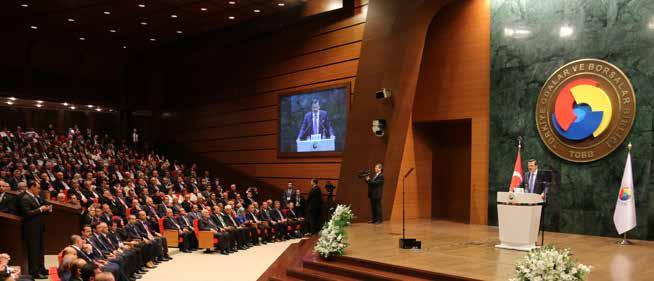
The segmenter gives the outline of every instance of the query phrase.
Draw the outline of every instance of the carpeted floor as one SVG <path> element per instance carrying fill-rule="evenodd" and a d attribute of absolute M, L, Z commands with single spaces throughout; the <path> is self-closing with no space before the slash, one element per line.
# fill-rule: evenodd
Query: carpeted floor
<path fill-rule="evenodd" d="M 159 265 L 154 269 L 150 270 L 140 281 L 200 281 L 231 280 L 254 281 L 285 251 L 288 246 L 299 241 L 299 239 L 295 239 L 258 246 L 226 256 L 215 253 L 211 254 L 205 254 L 201 251 L 197 251 L 192 253 L 181 253 L 176 249 L 173 248 L 169 249 L 169 254 L 173 257 L 172 261 L 166 262 Z M 56 256 L 46 256 L 46 267 L 57 266 L 57 261 Z"/>

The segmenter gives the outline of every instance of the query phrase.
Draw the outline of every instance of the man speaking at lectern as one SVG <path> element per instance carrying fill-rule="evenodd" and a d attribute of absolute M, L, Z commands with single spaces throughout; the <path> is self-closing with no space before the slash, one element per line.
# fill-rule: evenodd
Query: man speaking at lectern
<path fill-rule="evenodd" d="M 527 163 L 528 172 L 525 176 L 524 187 L 526 193 L 533 193 L 540 194 L 541 198 L 545 200 L 548 190 L 547 186 L 543 183 L 543 179 L 542 175 L 538 173 L 538 162 L 534 159 L 530 159 Z"/>
<path fill-rule="evenodd" d="M 331 123 L 325 110 L 320 110 L 320 102 L 317 98 L 312 101 L 312 106 L 311 111 L 306 113 L 303 120 L 301 127 L 298 133 L 297 140 L 306 139 L 315 134 L 320 134 L 322 138 L 334 138 L 334 132 Z"/>

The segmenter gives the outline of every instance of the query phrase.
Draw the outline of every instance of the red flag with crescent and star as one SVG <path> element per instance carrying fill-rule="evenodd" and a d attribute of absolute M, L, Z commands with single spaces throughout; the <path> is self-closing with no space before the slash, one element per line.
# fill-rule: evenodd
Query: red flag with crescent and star
<path fill-rule="evenodd" d="M 521 157 L 520 153 L 520 149 L 518 149 L 517 156 L 515 163 L 510 185 L 510 191 L 512 191 L 522 183 L 523 179 L 523 173 Z"/>

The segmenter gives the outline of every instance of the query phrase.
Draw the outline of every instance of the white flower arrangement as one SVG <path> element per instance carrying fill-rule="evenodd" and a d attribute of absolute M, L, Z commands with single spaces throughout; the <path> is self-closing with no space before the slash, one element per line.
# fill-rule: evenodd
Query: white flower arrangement
<path fill-rule="evenodd" d="M 531 250 L 528 254 L 519 259 L 516 263 L 515 272 L 515 277 L 508 280 L 512 281 L 548 281 L 552 280 L 571 281 L 582 281 L 587 279 L 592 267 L 578 263 L 572 259 L 568 249 L 559 250 L 552 246 L 545 246 L 545 247 Z"/>
<path fill-rule="evenodd" d="M 347 235 L 345 231 L 345 227 L 350 226 L 354 216 L 349 206 L 339 204 L 336 208 L 330 220 L 325 224 L 320 232 L 320 236 L 318 241 L 313 250 L 325 258 L 338 255 L 343 255 L 344 251 L 349 245 Z"/>

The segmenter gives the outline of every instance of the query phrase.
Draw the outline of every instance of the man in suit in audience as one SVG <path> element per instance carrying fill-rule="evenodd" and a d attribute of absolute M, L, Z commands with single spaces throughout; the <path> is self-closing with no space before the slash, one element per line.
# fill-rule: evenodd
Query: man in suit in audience
<path fill-rule="evenodd" d="M 167 209 L 166 216 L 163 221 L 164 228 L 168 230 L 174 230 L 178 232 L 179 237 L 183 239 L 179 247 L 180 251 L 187 253 L 191 252 L 190 248 L 190 243 L 191 239 L 190 236 L 194 235 L 191 230 L 186 230 L 182 228 L 174 217 L 172 209 Z"/>
<path fill-rule="evenodd" d="M 129 280 L 126 276 L 124 272 L 124 265 L 122 268 L 120 264 L 121 261 L 116 260 L 114 255 L 109 252 L 103 250 L 100 245 L 93 237 L 93 233 L 92 228 L 97 227 L 98 223 L 94 224 L 96 225 L 91 226 L 87 225 L 83 226 L 81 233 L 86 245 L 90 246 L 91 248 L 89 252 L 85 252 L 90 259 L 99 266 L 105 271 L 111 272 L 116 278 L 118 280 L 124 281 Z"/>
<path fill-rule="evenodd" d="M 312 187 L 307 199 L 307 208 L 308 218 L 310 226 L 310 232 L 313 234 L 318 233 L 322 227 L 322 192 L 319 185 L 317 179 L 312 179 L 311 182 Z"/>
<path fill-rule="evenodd" d="M 145 211 L 140 211 L 138 214 L 138 222 L 136 225 L 142 236 L 143 237 L 147 237 L 147 239 L 153 241 L 157 246 L 157 247 L 161 249 L 160 256 L 157 258 L 162 261 L 168 261 L 173 259 L 168 255 L 167 241 L 166 238 L 161 236 L 156 230 L 151 229 L 148 223 L 147 216 Z"/>
<path fill-rule="evenodd" d="M 256 229 L 245 226 L 240 223 L 235 217 L 236 215 L 231 205 L 226 205 L 224 209 L 223 216 L 223 220 L 230 226 L 236 229 L 240 235 L 241 239 L 239 242 L 240 247 L 244 250 L 252 246 L 256 243 L 258 243 L 258 237 L 256 233 Z"/>
<path fill-rule="evenodd" d="M 308 222 L 301 216 L 295 212 L 295 210 L 293 202 L 289 202 L 287 205 L 287 209 L 286 216 L 290 224 L 292 225 L 294 230 L 299 230 L 301 234 L 303 235 L 307 233 L 308 233 L 309 227 Z M 298 228 L 299 225 L 299 229 Z"/>
<path fill-rule="evenodd" d="M 35 180 L 29 180 L 27 190 L 21 194 L 18 205 L 19 213 L 23 218 L 23 232 L 24 240 L 27 245 L 28 262 L 29 274 L 33 277 L 39 279 L 47 278 L 48 272 L 45 268 L 44 263 L 43 234 L 44 230 L 44 226 L 41 218 L 43 214 L 52 212 L 52 205 L 46 205 L 44 201 L 38 197 L 41 191 L 40 186 Z"/>
<path fill-rule="evenodd" d="M 289 222 L 282 210 L 280 201 L 276 200 L 275 202 L 274 200 L 274 207 L 272 211 L 271 212 L 271 217 L 275 222 L 283 227 L 283 231 L 280 232 L 283 233 L 283 237 L 284 239 L 288 239 L 292 238 L 292 233 L 294 232 L 291 230 L 293 229 L 289 230 L 290 226 Z"/>
<path fill-rule="evenodd" d="M 137 242 L 142 248 L 142 257 L 145 262 L 146 260 L 146 267 L 151 269 L 155 267 L 155 262 L 159 264 L 158 258 L 162 253 L 162 249 L 158 247 L 155 243 L 148 239 L 147 235 L 143 236 L 139 229 L 137 225 L 138 221 L 135 215 L 129 215 L 128 218 L 128 223 L 125 227 L 126 236 L 128 241 L 133 242 Z"/>
<path fill-rule="evenodd" d="M 0 212 L 5 212 L 13 214 L 16 212 L 16 208 L 15 197 L 7 192 L 11 189 L 10 185 L 6 182 L 2 180 L 0 180 Z"/>
<path fill-rule="evenodd" d="M 255 204 L 252 204 L 247 207 L 245 215 L 246 224 L 255 228 L 260 238 L 261 243 L 265 244 L 270 241 L 270 236 L 268 235 L 268 231 L 263 222 L 255 212 L 256 208 L 255 209 Z"/>
<path fill-rule="evenodd" d="M 234 251 L 238 251 L 241 246 L 246 244 L 245 232 L 229 225 L 225 219 L 222 207 L 219 205 L 213 206 L 213 213 L 211 213 L 210 218 L 213 222 L 219 229 L 221 232 L 225 232 L 228 236 L 229 240 L 229 249 Z"/>
<path fill-rule="evenodd" d="M 181 228 L 186 231 L 189 231 L 193 234 L 189 236 L 190 240 L 190 250 L 194 250 L 198 249 L 198 241 L 194 231 L 193 222 L 193 218 L 189 216 L 183 208 L 179 208 L 179 214 L 177 218 L 177 221 Z"/>
<path fill-rule="evenodd" d="M 288 202 L 294 202 L 295 204 L 296 196 L 296 195 L 294 187 L 292 182 L 290 180 L 287 184 L 287 190 L 285 190 L 283 195 L 282 197 L 282 201 L 283 205 L 287 205 Z"/>
<path fill-rule="evenodd" d="M 273 220 L 272 212 L 268 205 L 268 201 L 263 201 L 261 207 L 260 212 L 260 216 L 262 220 L 268 222 L 268 224 L 273 231 L 274 232 L 273 239 L 277 241 L 284 240 L 286 235 L 286 226 L 282 223 L 278 223 L 274 218 Z"/>
<path fill-rule="evenodd" d="M 198 221 L 198 228 L 202 231 L 211 231 L 214 235 L 214 237 L 218 239 L 218 244 L 213 246 L 215 246 L 214 250 L 219 252 L 224 255 L 228 255 L 231 251 L 229 247 L 229 240 L 228 236 L 225 232 L 221 232 L 218 227 L 211 219 L 208 211 L 209 210 L 205 209 L 201 211 L 202 217 Z M 207 249 L 206 252 L 210 252 L 210 249 Z"/>

